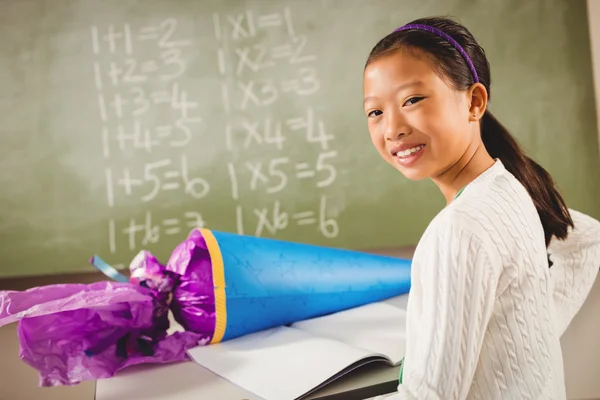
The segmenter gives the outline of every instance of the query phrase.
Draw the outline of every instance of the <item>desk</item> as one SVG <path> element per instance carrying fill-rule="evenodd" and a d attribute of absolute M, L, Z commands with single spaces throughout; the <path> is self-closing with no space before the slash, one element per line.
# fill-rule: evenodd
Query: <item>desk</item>
<path fill-rule="evenodd" d="M 95 400 L 242 400 L 262 400 L 261 398 L 229 382 L 192 361 L 162 366 L 146 366 L 130 367 L 112 379 L 96 381 Z M 347 375 L 308 396 L 305 400 L 360 400 L 395 391 L 400 367 L 393 368 L 378 364 L 374 364 L 362 368 Z"/>

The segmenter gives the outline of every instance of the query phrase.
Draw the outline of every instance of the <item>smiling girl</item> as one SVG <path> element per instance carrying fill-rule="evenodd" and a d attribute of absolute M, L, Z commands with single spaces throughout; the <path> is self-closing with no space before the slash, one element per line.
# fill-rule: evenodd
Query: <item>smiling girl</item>
<path fill-rule="evenodd" d="M 547 171 L 525 155 L 511 135 L 488 110 L 491 88 L 490 67 L 484 51 L 465 27 L 446 18 L 425 18 L 405 25 L 382 39 L 371 52 L 364 71 L 364 108 L 372 141 L 382 158 L 411 180 L 433 179 L 448 204 L 430 223 L 419 243 L 414 256 L 407 319 L 407 349 L 397 392 L 385 399 L 526 399 L 543 400 L 566 399 L 560 337 L 587 297 L 600 266 L 600 223 L 592 218 L 567 208 Z"/>

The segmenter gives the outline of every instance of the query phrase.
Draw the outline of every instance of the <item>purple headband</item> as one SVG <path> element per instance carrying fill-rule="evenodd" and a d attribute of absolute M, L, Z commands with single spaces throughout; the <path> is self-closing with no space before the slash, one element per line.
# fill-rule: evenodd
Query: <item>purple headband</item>
<path fill-rule="evenodd" d="M 444 32 L 436 28 L 432 27 L 428 25 L 418 24 L 408 24 L 394 30 L 394 32 L 407 30 L 411 29 L 424 30 L 434 34 L 441 37 L 447 41 L 457 50 L 458 50 L 467 63 L 472 73 L 475 83 L 479 82 L 477 72 L 470 58 L 466 52 L 459 43 L 450 36 Z"/>

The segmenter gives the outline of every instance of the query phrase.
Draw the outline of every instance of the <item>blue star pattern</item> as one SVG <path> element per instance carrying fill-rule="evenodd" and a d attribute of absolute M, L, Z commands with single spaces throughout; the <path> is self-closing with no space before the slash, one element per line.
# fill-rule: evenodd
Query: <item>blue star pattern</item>
<path fill-rule="evenodd" d="M 226 289 L 227 325 L 223 341 L 253 332 L 347 309 L 407 293 L 410 288 L 410 260 L 351 251 L 212 231 L 219 245 L 224 262 Z"/>

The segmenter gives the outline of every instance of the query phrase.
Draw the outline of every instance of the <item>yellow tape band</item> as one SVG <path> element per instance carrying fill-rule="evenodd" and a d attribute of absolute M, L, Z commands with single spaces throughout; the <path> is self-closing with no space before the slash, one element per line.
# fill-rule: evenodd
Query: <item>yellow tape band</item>
<path fill-rule="evenodd" d="M 224 265 L 222 255 L 217 241 L 212 232 L 208 229 L 199 229 L 207 245 L 212 265 L 212 272 L 214 288 L 216 315 L 215 331 L 210 344 L 212 344 L 221 342 L 225 333 L 227 321 L 225 282 Z"/>

